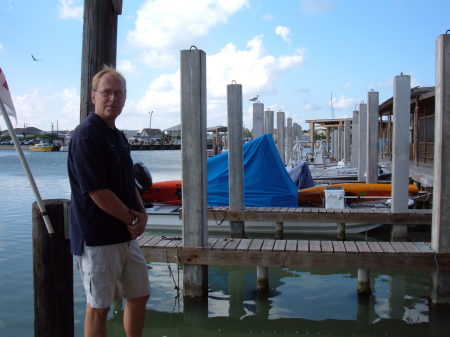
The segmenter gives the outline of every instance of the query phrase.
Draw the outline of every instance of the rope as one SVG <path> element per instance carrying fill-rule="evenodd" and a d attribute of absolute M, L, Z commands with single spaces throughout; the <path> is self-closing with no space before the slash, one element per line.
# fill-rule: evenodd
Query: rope
<path fill-rule="evenodd" d="M 178 284 L 177 281 L 175 279 L 172 269 L 168 260 L 167 253 L 166 249 L 164 249 L 165 258 L 166 262 L 169 272 L 170 277 L 171 277 L 174 284 L 174 289 L 176 289 L 177 293 L 178 294 L 174 297 L 177 298 L 179 298 L 182 293 L 182 291 L 179 286 L 179 269 L 181 268 L 178 268 L 179 264 L 179 261 L 177 256 L 175 256 L 175 260 L 177 261 L 178 279 Z"/>

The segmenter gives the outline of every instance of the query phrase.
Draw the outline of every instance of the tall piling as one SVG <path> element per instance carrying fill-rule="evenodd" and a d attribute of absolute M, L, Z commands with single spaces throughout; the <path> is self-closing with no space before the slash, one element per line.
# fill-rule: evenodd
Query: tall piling
<path fill-rule="evenodd" d="M 207 170 L 206 127 L 206 55 L 204 51 L 195 49 L 181 50 L 181 111 L 182 133 L 182 179 L 183 183 L 182 194 L 183 205 L 182 220 L 183 225 L 182 234 L 184 247 L 202 247 L 206 245 L 208 236 L 207 225 Z M 206 297 L 208 288 L 207 275 L 207 266 L 197 265 L 185 265 L 184 270 L 184 297 Z"/>
<path fill-rule="evenodd" d="M 277 114 L 277 130 L 278 134 L 277 141 L 277 149 L 283 163 L 286 164 L 285 147 L 285 113 L 282 111 L 278 111 Z"/>
<path fill-rule="evenodd" d="M 95 110 L 91 98 L 91 82 L 94 75 L 105 65 L 116 67 L 117 41 L 117 26 L 118 16 L 122 11 L 122 1 L 84 1 L 83 26 L 82 56 L 81 69 L 80 110 L 80 122 L 84 119 L 90 111 Z"/>
<path fill-rule="evenodd" d="M 48 233 L 37 203 L 33 203 L 32 208 L 33 275 L 34 281 L 34 337 L 58 337 L 63 336 L 74 337 L 74 303 L 73 280 L 73 262 L 68 235 L 69 221 L 69 200 L 55 199 L 57 200 L 44 200 L 44 204 L 54 229 L 54 233 L 51 238 Z"/>
<path fill-rule="evenodd" d="M 350 138 L 351 134 L 350 127 L 350 120 L 346 120 L 344 121 L 343 130 L 343 159 L 347 164 L 350 160 L 350 156 L 351 142 Z"/>
<path fill-rule="evenodd" d="M 360 138 L 359 140 L 359 111 L 355 110 L 353 112 L 352 118 L 351 139 L 351 163 L 353 167 L 357 167 L 358 165 L 359 149 Z"/>
<path fill-rule="evenodd" d="M 358 182 L 366 182 L 366 158 L 367 136 L 367 104 L 361 103 L 359 106 L 359 136 L 360 144 L 359 142 L 358 161 Z"/>
<path fill-rule="evenodd" d="M 227 87 L 227 103 L 228 121 L 229 143 L 228 163 L 229 173 L 229 194 L 230 210 L 241 210 L 244 206 L 243 151 L 243 137 L 242 133 L 243 121 L 242 90 L 242 84 L 229 84 Z M 232 238 L 241 238 L 245 237 L 245 229 L 244 222 L 240 221 L 230 221 L 230 234 Z"/>
<path fill-rule="evenodd" d="M 252 132 L 253 136 L 254 139 L 259 137 L 263 135 L 264 133 L 264 104 L 259 102 L 255 102 L 257 103 L 253 103 L 253 128 Z"/>
<path fill-rule="evenodd" d="M 378 125 L 379 103 L 379 93 L 372 90 L 368 94 L 367 117 L 367 136 L 366 159 L 366 183 L 378 183 Z"/>
<path fill-rule="evenodd" d="M 450 206 L 450 181 L 448 178 L 448 172 L 450 172 L 450 36 L 447 30 L 447 34 L 439 36 L 436 42 L 436 78 L 435 101 L 435 136 L 434 159 L 433 213 L 432 222 L 432 238 L 431 236 L 432 248 L 439 253 L 450 253 Z M 450 304 L 450 272 L 437 270 L 432 272 L 433 286 L 431 297 L 433 303 L 440 303 Z"/>
<path fill-rule="evenodd" d="M 411 80 L 409 75 L 394 76 L 393 91 L 393 147 L 391 185 L 392 186 L 391 201 L 391 211 L 397 213 L 408 210 L 408 195 L 409 173 L 409 128 L 405 126 L 410 125 L 410 120 Z M 407 226 L 393 225 L 391 232 L 391 240 L 407 236 Z"/>
<path fill-rule="evenodd" d="M 293 144 L 293 133 L 292 122 L 292 118 L 288 117 L 290 118 L 287 118 L 287 125 L 286 130 L 287 128 L 286 135 L 287 142 L 286 151 L 286 163 L 287 165 L 290 161 L 292 156 Z"/>
<path fill-rule="evenodd" d="M 268 109 L 265 111 L 264 128 L 264 133 L 269 134 L 273 134 L 274 124 L 274 111 Z"/>

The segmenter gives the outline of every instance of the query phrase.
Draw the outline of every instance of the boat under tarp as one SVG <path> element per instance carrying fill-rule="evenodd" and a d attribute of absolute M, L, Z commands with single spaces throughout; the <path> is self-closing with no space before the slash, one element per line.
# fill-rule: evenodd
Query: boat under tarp
<path fill-rule="evenodd" d="M 271 134 L 265 134 L 243 145 L 244 186 L 244 206 L 249 207 L 298 207 L 298 189 L 293 182 L 285 168 L 279 155 L 275 145 Z M 225 206 L 229 205 L 229 189 L 228 152 L 208 158 L 208 206 Z"/>

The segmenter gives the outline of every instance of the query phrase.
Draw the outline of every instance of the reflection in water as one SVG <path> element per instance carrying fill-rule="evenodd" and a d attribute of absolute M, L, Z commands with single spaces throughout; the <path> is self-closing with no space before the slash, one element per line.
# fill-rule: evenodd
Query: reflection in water
<path fill-rule="evenodd" d="M 184 303 L 183 298 L 179 298 L 166 264 L 153 263 L 148 270 L 153 293 L 148 304 L 145 336 L 231 336 L 266 335 L 301 336 L 448 336 L 448 320 L 450 313 L 442 310 L 436 311 L 428 305 L 430 282 L 428 272 L 413 272 L 371 271 L 373 295 L 364 301 L 356 295 L 356 270 L 305 270 L 282 268 L 269 268 L 270 291 L 266 295 L 256 292 L 256 268 L 242 267 L 208 267 L 209 288 L 207 304 Z M 0 336 L 28 337 L 33 335 L 33 320 L 34 316 L 33 297 L 31 233 L 31 206 L 34 198 L 15 151 L 0 151 Z M 70 192 L 66 169 L 67 153 L 33 153 L 25 152 L 43 199 L 60 198 L 69 199 Z M 144 151 L 131 153 L 135 161 L 143 161 L 149 168 L 155 181 L 179 179 L 181 160 L 180 151 Z M 76 337 L 82 336 L 85 300 L 79 273 L 74 262 L 75 327 Z M 123 336 L 121 312 L 115 314 L 111 311 L 108 326 L 110 336 Z M 182 270 L 178 279 L 177 265 L 171 264 L 175 281 L 182 286 Z"/>
<path fill-rule="evenodd" d="M 424 291 L 428 286 L 426 273 L 398 273 L 371 272 L 373 294 L 365 299 L 356 295 L 357 276 L 355 271 L 340 270 L 330 275 L 328 270 L 319 270 L 311 271 L 275 268 L 269 270 L 269 283 L 271 288 L 268 294 L 262 294 L 256 291 L 256 268 L 244 267 L 209 267 L 209 291 L 207 301 L 190 303 L 176 298 L 176 292 L 167 270 L 167 265 L 154 263 L 151 269 L 150 276 L 153 294 L 148 305 L 145 328 L 145 336 L 220 336 L 224 335 L 235 336 L 262 335 L 307 336 L 313 335 L 332 336 L 445 336 L 442 329 L 437 329 L 428 322 L 428 303 Z M 111 332 L 111 336 L 121 336 L 122 326 L 122 313 L 119 312 L 108 321 L 108 328 Z M 171 265 L 172 270 L 176 270 L 176 265 Z"/>

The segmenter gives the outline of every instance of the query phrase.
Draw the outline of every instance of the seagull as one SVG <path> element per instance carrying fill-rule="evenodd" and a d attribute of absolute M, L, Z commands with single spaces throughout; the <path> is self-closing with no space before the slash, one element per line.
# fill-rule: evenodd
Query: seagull
<path fill-rule="evenodd" d="M 31 56 L 34 62 L 35 61 L 42 61 L 39 59 L 35 58 L 33 54 L 31 54 Z"/>
<path fill-rule="evenodd" d="M 256 95 L 257 96 L 252 98 L 248 101 L 253 101 L 254 102 L 258 100 L 259 96 L 259 95 L 260 94 Z"/>

